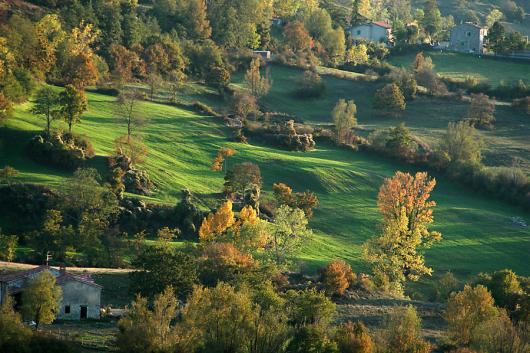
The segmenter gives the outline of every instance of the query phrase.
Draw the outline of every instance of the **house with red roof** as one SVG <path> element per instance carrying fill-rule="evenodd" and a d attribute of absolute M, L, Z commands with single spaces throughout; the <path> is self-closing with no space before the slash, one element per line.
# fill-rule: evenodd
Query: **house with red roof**
<path fill-rule="evenodd" d="M 364 40 L 376 42 L 388 43 L 392 43 L 392 29 L 391 25 L 383 21 L 378 21 L 376 22 L 369 22 L 361 24 L 351 27 L 348 31 L 351 35 L 353 39 L 360 40 Z"/>
<path fill-rule="evenodd" d="M 102 286 L 96 284 L 89 274 L 75 274 L 66 272 L 65 268 L 57 268 L 46 266 L 39 266 L 29 270 L 0 274 L 0 304 L 2 304 L 8 295 L 14 298 L 15 308 L 19 308 L 22 304 L 22 294 L 24 290 L 31 281 L 44 271 L 49 271 L 56 279 L 56 283 L 62 288 L 62 300 L 60 304 L 60 311 L 57 316 L 58 319 L 77 320 L 91 318 L 96 319 L 100 317 L 100 307 Z"/>

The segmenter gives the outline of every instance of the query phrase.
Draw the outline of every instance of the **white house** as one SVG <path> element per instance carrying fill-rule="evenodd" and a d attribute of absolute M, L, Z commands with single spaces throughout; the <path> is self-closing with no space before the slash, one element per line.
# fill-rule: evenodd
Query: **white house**
<path fill-rule="evenodd" d="M 89 274 L 77 274 L 67 273 L 64 268 L 59 269 L 46 266 L 40 266 L 29 270 L 16 272 L 0 275 L 0 304 L 2 304 L 8 294 L 12 296 L 15 302 L 15 307 L 20 308 L 22 299 L 22 293 L 31 280 L 44 271 L 49 271 L 56 279 L 56 283 L 62 288 L 62 300 L 60 304 L 60 311 L 57 316 L 60 319 L 77 320 L 91 318 L 98 319 L 100 316 L 100 302 L 102 287 L 94 282 Z"/>
<path fill-rule="evenodd" d="M 370 41 L 388 43 L 392 41 L 392 29 L 391 25 L 387 23 L 382 21 L 376 22 L 370 22 L 354 26 L 349 29 L 349 31 L 353 39 L 361 39 Z"/>

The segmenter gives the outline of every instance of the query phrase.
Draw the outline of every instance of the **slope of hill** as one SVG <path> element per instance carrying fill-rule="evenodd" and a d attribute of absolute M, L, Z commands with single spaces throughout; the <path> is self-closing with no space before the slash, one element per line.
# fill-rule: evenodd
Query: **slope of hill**
<path fill-rule="evenodd" d="M 288 152 L 265 146 L 229 142 L 227 129 L 218 120 L 183 109 L 144 101 L 141 105 L 142 113 L 151 123 L 141 130 L 151 154 L 144 165 L 158 185 L 158 192 L 150 197 L 155 202 L 174 203 L 183 187 L 188 187 L 202 199 L 209 200 L 222 189 L 223 175 L 210 170 L 211 161 L 219 147 L 232 147 L 238 151 L 233 161 L 251 161 L 260 165 L 264 181 L 264 190 L 269 193 L 273 183 L 281 181 L 290 184 L 296 190 L 310 189 L 316 192 L 320 200 L 320 205 L 310 223 L 315 232 L 314 240 L 305 247 L 299 258 L 307 263 L 306 269 L 311 271 L 333 258 L 346 258 L 358 270 L 365 270 L 361 259 L 362 243 L 377 232 L 378 214 L 375 203 L 378 189 L 384 178 L 390 176 L 397 170 L 408 170 L 406 166 L 364 153 L 356 153 L 331 146 L 321 145 L 314 151 L 306 153 Z M 530 250 L 530 230 L 513 224 L 511 217 L 527 217 L 528 215 L 515 208 L 440 179 L 433 197 L 439 204 L 435 212 L 436 228 L 444 234 L 444 240 L 427 253 L 427 261 L 437 271 L 454 270 L 459 276 L 509 267 L 522 275 L 530 273 L 527 264 L 527 255 Z M 59 186 L 70 174 L 32 162 L 26 154 L 23 141 L 27 141 L 35 132 L 43 128 L 42 121 L 28 113 L 30 103 L 17 107 L 15 115 L 0 132 L 4 147 L 9 153 L 0 155 L 0 165 L 11 165 L 20 171 L 19 181 Z M 93 142 L 98 155 L 92 164 L 104 171 L 106 156 L 112 153 L 112 140 L 123 133 L 125 128 L 112 117 L 112 97 L 89 93 L 90 108 L 74 131 L 87 135 Z"/>

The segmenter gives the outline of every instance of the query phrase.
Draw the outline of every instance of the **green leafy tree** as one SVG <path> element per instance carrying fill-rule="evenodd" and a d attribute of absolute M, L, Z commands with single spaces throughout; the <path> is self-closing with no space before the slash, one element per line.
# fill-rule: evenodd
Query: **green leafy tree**
<path fill-rule="evenodd" d="M 422 20 L 422 24 L 426 32 L 431 38 L 435 38 L 439 34 L 442 29 L 442 22 L 443 20 L 436 0 L 427 0 L 424 6 L 424 16 Z"/>
<path fill-rule="evenodd" d="M 18 237 L 15 235 L 9 235 L 3 234 L 0 228 L 0 259 L 4 261 L 13 261 L 18 243 Z"/>
<path fill-rule="evenodd" d="M 392 114 L 396 114 L 400 112 L 405 110 L 406 106 L 405 98 L 399 86 L 395 83 L 391 83 L 386 85 L 375 93 L 374 102 L 375 109 L 379 109 Z"/>
<path fill-rule="evenodd" d="M 482 139 L 474 127 L 466 121 L 461 121 L 459 122 L 449 123 L 447 130 L 442 140 L 441 147 L 442 153 L 446 154 L 449 162 L 458 163 L 480 163 L 482 158 L 481 151 L 483 144 Z"/>
<path fill-rule="evenodd" d="M 35 322 L 37 331 L 41 323 L 42 324 L 50 324 L 55 320 L 56 316 L 60 310 L 60 303 L 62 299 L 62 290 L 56 283 L 55 277 L 48 271 L 42 271 L 41 273 L 31 280 L 22 295 L 22 311 L 25 317 L 29 318 Z"/>
<path fill-rule="evenodd" d="M 72 133 L 72 126 L 77 123 L 81 121 L 81 115 L 86 111 L 88 106 L 88 102 L 84 92 L 76 88 L 72 85 L 67 85 L 64 91 L 59 94 L 59 102 L 60 106 L 59 111 L 59 116 L 63 118 L 68 125 L 69 132 Z"/>
<path fill-rule="evenodd" d="M 421 330 L 421 320 L 413 306 L 409 306 L 401 308 L 398 308 L 386 317 L 384 325 L 383 338 L 384 345 L 390 353 L 412 352 L 421 353 L 427 353 L 431 351 L 431 346 L 428 342 L 424 340 Z"/>
<path fill-rule="evenodd" d="M 326 296 L 325 292 L 316 290 L 315 288 L 308 288 L 308 289 L 296 291 L 295 290 L 291 290 L 286 293 L 287 303 L 287 313 L 294 326 L 298 328 L 308 325 L 313 325 L 325 328 L 329 325 L 335 316 L 336 312 L 336 305 Z"/>
<path fill-rule="evenodd" d="M 59 95 L 50 87 L 47 86 L 42 88 L 37 92 L 34 105 L 31 109 L 32 114 L 41 115 L 46 119 L 46 131 L 48 135 L 50 134 L 51 124 L 53 120 L 57 117 L 59 104 Z"/>
<path fill-rule="evenodd" d="M 276 210 L 274 223 L 269 251 L 272 258 L 277 264 L 284 265 L 301 247 L 306 241 L 310 239 L 312 235 L 312 231 L 307 227 L 308 221 L 303 210 L 295 208 L 294 209 L 286 205 L 282 205 Z"/>
<path fill-rule="evenodd" d="M 31 331 L 22 321 L 20 314 L 15 311 L 12 296 L 6 295 L 0 307 L 0 352 L 27 352 L 22 347 L 26 347 L 31 336 Z"/>
<path fill-rule="evenodd" d="M 352 134 L 352 130 L 357 124 L 357 117 L 356 119 L 357 108 L 353 99 L 347 102 L 343 99 L 340 99 L 336 105 L 331 113 L 333 122 L 335 124 L 336 134 L 336 138 L 337 142 L 342 143 L 348 143 L 349 138 L 351 138 Z"/>
<path fill-rule="evenodd" d="M 167 247 L 146 247 L 133 262 L 133 266 L 138 269 L 130 274 L 131 283 L 131 287 L 135 293 L 140 293 L 146 296 L 153 297 L 157 294 L 162 293 L 166 287 L 171 286 L 178 297 L 184 297 L 192 291 L 192 286 L 198 282 L 198 271 L 195 259 L 191 256 L 181 251 L 176 251 Z"/>

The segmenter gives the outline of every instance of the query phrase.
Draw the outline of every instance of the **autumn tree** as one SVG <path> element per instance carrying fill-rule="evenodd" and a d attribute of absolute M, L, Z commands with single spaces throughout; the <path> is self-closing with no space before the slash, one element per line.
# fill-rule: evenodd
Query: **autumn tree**
<path fill-rule="evenodd" d="M 38 52 L 36 65 L 38 66 L 38 72 L 44 75 L 52 70 L 57 60 L 57 50 L 59 46 L 64 40 L 66 34 L 62 28 L 59 16 L 55 14 L 48 14 L 41 18 L 37 23 L 35 29 L 38 46 Z"/>
<path fill-rule="evenodd" d="M 42 324 L 50 324 L 55 320 L 56 316 L 60 310 L 60 302 L 62 298 L 62 290 L 56 283 L 55 277 L 48 271 L 42 271 L 39 275 L 32 279 L 22 294 L 22 311 L 25 317 L 29 318 L 35 322 L 37 331 L 41 323 Z"/>
<path fill-rule="evenodd" d="M 60 107 L 58 111 L 59 116 L 63 118 L 68 125 L 69 133 L 73 132 L 72 131 L 72 126 L 77 123 L 81 121 L 81 116 L 86 110 L 88 106 L 88 102 L 86 96 L 83 91 L 80 90 L 71 85 L 67 85 L 64 90 L 59 95 L 59 101 Z"/>
<path fill-rule="evenodd" d="M 109 48 L 109 55 L 110 57 L 109 64 L 111 71 L 111 77 L 117 87 L 120 88 L 126 83 L 132 80 L 135 74 L 145 74 L 145 64 L 136 51 L 130 50 L 119 44 L 112 44 Z"/>
<path fill-rule="evenodd" d="M 305 51 L 310 49 L 311 45 L 311 38 L 303 23 L 299 21 L 294 21 L 287 24 L 284 28 L 284 40 L 286 45 L 292 50 L 296 52 Z"/>
<path fill-rule="evenodd" d="M 345 293 L 346 289 L 348 289 L 355 279 L 355 275 L 349 265 L 345 261 L 341 260 L 335 260 L 330 263 L 320 270 L 320 276 L 321 282 L 325 290 L 328 295 L 337 295 L 341 296 Z"/>
<path fill-rule="evenodd" d="M 467 117 L 472 123 L 482 126 L 490 127 L 494 124 L 495 120 L 494 111 L 495 113 L 495 100 L 490 99 L 488 96 L 482 93 L 477 94 L 473 94 L 471 98 L 471 102 L 468 110 Z"/>
<path fill-rule="evenodd" d="M 141 94 L 134 90 L 132 91 L 122 91 L 118 97 L 115 103 L 115 111 L 121 121 L 125 122 L 127 129 L 127 140 L 129 143 L 135 129 L 145 125 L 146 121 L 144 118 L 139 115 L 138 106 L 140 102 L 141 98 Z"/>
<path fill-rule="evenodd" d="M 263 96 L 267 95 L 271 87 L 271 83 L 269 77 L 266 75 L 262 76 L 260 70 L 261 64 L 261 60 L 258 56 L 251 61 L 249 69 L 245 72 L 245 79 L 246 83 L 254 97 L 259 98 Z"/>
<path fill-rule="evenodd" d="M 352 25 L 357 25 L 362 23 L 366 19 L 370 19 L 371 15 L 371 5 L 369 0 L 354 0 L 353 2 L 352 15 Z"/>
<path fill-rule="evenodd" d="M 292 188 L 288 185 L 284 183 L 274 183 L 273 186 L 273 193 L 275 198 L 278 205 L 288 205 L 286 206 L 302 209 L 308 219 L 312 218 L 313 214 L 313 209 L 318 206 L 318 199 L 316 195 L 312 192 L 308 190 L 304 192 L 299 192 L 293 193 Z"/>
<path fill-rule="evenodd" d="M 407 173 L 397 172 L 394 177 L 386 179 L 379 191 L 377 203 L 382 217 L 382 234 L 378 237 L 372 239 L 365 244 L 365 257 L 372 265 L 372 269 L 380 285 L 395 293 L 402 293 L 403 283 L 407 280 L 417 281 L 422 275 L 428 275 L 432 274 L 432 269 L 426 266 L 424 257 L 420 250 L 430 247 L 433 243 L 441 239 L 440 233 L 427 229 L 434 221 L 432 208 L 437 204 L 430 200 L 430 194 L 437 183 L 425 173 L 418 173 L 414 176 Z"/>
<path fill-rule="evenodd" d="M 37 93 L 35 98 L 35 102 L 31 110 L 32 114 L 41 115 L 46 119 L 46 131 L 49 136 L 52 122 L 58 115 L 59 99 L 59 95 L 50 87 L 47 86 L 40 89 Z"/>
<path fill-rule="evenodd" d="M 494 300 L 487 288 L 481 285 L 474 287 L 466 285 L 462 291 L 454 295 L 448 300 L 447 307 L 445 314 L 445 318 L 448 324 L 448 334 L 450 339 L 455 343 L 461 345 L 468 345 L 472 340 L 476 330 L 483 322 L 497 318 L 500 313 L 494 304 Z"/>
<path fill-rule="evenodd" d="M 353 99 L 347 102 L 341 98 L 332 111 L 332 119 L 335 125 L 336 135 L 336 139 L 338 143 L 348 143 L 348 140 L 351 140 L 352 134 L 353 136 L 352 130 L 357 124 L 357 117 L 356 119 L 357 108 Z"/>
<path fill-rule="evenodd" d="M 405 110 L 406 106 L 406 102 L 403 94 L 399 86 L 394 83 L 385 85 L 381 90 L 376 91 L 374 99 L 374 104 L 375 108 L 392 114 L 396 114 L 400 112 Z"/>
<path fill-rule="evenodd" d="M 217 211 L 208 215 L 203 221 L 200 227 L 199 232 L 199 237 L 202 242 L 207 242 L 214 241 L 218 237 L 228 230 L 235 223 L 235 219 L 234 214 L 232 210 L 232 201 L 228 200 L 221 205 Z"/>
<path fill-rule="evenodd" d="M 225 170 L 227 169 L 226 164 L 227 166 L 227 158 L 232 156 L 237 152 L 233 149 L 229 148 L 220 148 L 218 151 L 216 156 L 212 164 L 212 170 L 216 171 L 220 171 Z"/>
<path fill-rule="evenodd" d="M 368 50 L 367 46 L 364 44 L 360 44 L 356 45 L 352 45 L 348 50 L 346 53 L 346 62 L 354 66 L 361 65 L 368 63 L 369 59 Z"/>
<path fill-rule="evenodd" d="M 358 322 L 352 323 L 351 321 L 341 324 L 337 329 L 335 336 L 340 353 L 373 353 L 375 346 L 368 330 L 362 322 Z"/>

